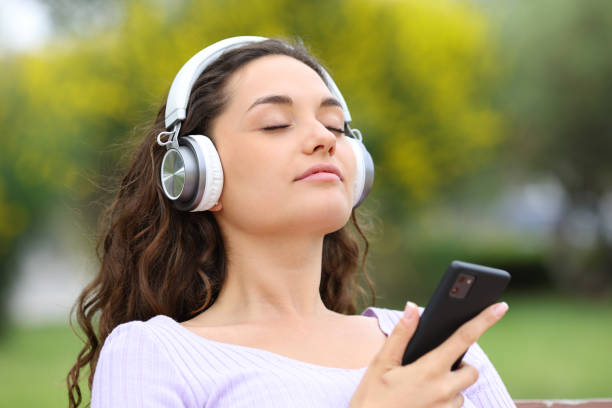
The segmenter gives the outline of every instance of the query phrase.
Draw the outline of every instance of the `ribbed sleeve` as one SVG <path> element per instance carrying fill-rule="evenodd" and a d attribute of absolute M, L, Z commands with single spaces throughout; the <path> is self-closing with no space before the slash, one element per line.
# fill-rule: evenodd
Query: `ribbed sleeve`
<path fill-rule="evenodd" d="M 130 407 L 182 407 L 188 405 L 185 383 L 175 366 L 170 360 L 168 354 L 153 337 L 150 331 L 143 322 L 132 322 L 118 326 L 108 337 L 102 349 L 95 372 L 92 394 L 91 408 Z"/>
<path fill-rule="evenodd" d="M 479 373 L 479 377 L 477 382 L 465 391 L 464 395 L 468 398 L 478 407 L 486 407 L 517 408 L 509 394 L 499 375 L 487 356 L 478 344 L 474 344 L 465 355 L 464 360 L 478 369 Z"/>

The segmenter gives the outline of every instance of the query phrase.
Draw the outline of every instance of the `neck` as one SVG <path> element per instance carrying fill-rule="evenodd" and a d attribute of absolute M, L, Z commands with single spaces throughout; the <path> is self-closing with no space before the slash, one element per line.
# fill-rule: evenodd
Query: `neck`
<path fill-rule="evenodd" d="M 215 302 L 207 312 L 212 318 L 215 314 L 223 322 L 242 323 L 256 323 L 278 321 L 310 321 L 329 313 L 322 301 L 319 291 L 321 272 L 323 237 L 319 235 L 315 236 L 278 235 L 254 236 L 243 233 L 232 233 L 230 239 L 226 241 L 227 259 L 227 275 L 221 291 Z"/>

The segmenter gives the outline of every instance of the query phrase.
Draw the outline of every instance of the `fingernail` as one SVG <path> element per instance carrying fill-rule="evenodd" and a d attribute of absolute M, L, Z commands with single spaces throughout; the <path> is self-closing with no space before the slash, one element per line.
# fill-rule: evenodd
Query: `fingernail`
<path fill-rule="evenodd" d="M 509 307 L 507 303 L 505 302 L 500 302 L 502 303 L 498 303 L 493 309 L 493 312 L 496 317 L 501 318 L 507 311 Z"/>
<path fill-rule="evenodd" d="M 415 303 L 409 301 L 406 304 L 404 312 L 403 317 L 404 320 L 409 321 L 416 316 L 417 311 L 417 307 Z"/>

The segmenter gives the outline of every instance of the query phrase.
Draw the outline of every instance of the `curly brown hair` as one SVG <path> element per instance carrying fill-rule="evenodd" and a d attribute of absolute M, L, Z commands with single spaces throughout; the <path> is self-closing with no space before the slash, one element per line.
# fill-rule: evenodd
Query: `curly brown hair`
<path fill-rule="evenodd" d="M 82 368 L 89 366 L 88 387 L 91 388 L 99 354 L 106 338 L 115 327 L 124 322 L 148 319 L 160 313 L 182 322 L 212 306 L 226 277 L 226 254 L 220 228 L 211 212 L 186 212 L 176 209 L 163 193 L 159 176 L 161 162 L 166 150 L 157 144 L 156 137 L 164 129 L 165 104 L 160 109 L 156 119 L 133 154 L 127 174 L 123 177 L 116 196 L 101 218 L 101 237 L 97 248 L 101 264 L 97 275 L 78 297 L 72 312 L 86 338 L 75 363 L 67 375 L 69 407 L 78 407 L 83 399 L 79 381 Z M 290 45 L 282 40 L 272 39 L 246 45 L 227 52 L 210 65 L 195 83 L 191 92 L 187 117 L 182 125 L 181 134 L 207 134 L 212 121 L 221 113 L 227 101 L 224 86 L 233 72 L 254 59 L 269 55 L 288 55 L 313 68 L 325 82 L 319 63 L 299 43 Z M 356 313 L 356 295 L 366 293 L 361 286 L 358 270 L 362 271 L 374 303 L 375 293 L 365 268 L 369 244 L 352 210 L 350 223 L 324 237 L 320 291 L 323 302 L 331 310 L 348 314 Z M 355 232 L 362 238 L 362 244 L 355 238 Z"/>

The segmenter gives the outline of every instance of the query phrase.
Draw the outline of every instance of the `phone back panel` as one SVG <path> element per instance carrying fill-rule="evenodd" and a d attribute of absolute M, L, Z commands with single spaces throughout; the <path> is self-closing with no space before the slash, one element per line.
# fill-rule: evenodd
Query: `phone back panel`
<path fill-rule="evenodd" d="M 481 311 L 498 300 L 510 280 L 510 274 L 503 270 L 457 261 L 453 261 L 444 275 L 430 300 L 421 317 L 416 331 L 406 349 L 402 361 L 403 365 L 409 364 L 441 344 L 464 323 L 474 317 Z M 475 277 L 464 299 L 450 295 L 457 280 L 461 274 Z M 460 356 L 451 369 L 455 369 L 458 366 L 463 356 Z"/>

